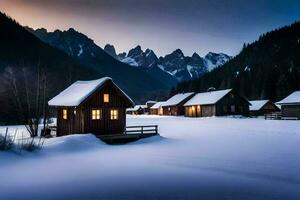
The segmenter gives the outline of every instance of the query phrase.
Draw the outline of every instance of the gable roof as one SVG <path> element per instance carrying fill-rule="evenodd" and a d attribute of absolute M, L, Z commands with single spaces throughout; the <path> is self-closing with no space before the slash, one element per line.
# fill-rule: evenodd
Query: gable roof
<path fill-rule="evenodd" d="M 276 103 L 280 105 L 285 104 L 300 104 L 300 91 L 296 91 L 294 92 L 282 100 Z"/>
<path fill-rule="evenodd" d="M 160 102 L 158 102 L 151 107 L 150 109 L 158 109 L 166 102 L 162 101 Z"/>
<path fill-rule="evenodd" d="M 249 102 L 252 104 L 249 106 L 249 110 L 252 111 L 256 111 L 260 110 L 263 106 L 269 102 L 269 100 L 254 100 Z"/>
<path fill-rule="evenodd" d="M 202 105 L 209 105 L 217 103 L 217 102 L 230 92 L 233 90 L 231 89 L 225 89 L 227 90 L 222 90 L 207 92 L 199 93 L 197 94 L 187 102 L 183 105 L 185 106 Z"/>
<path fill-rule="evenodd" d="M 77 81 L 61 92 L 56 96 L 49 101 L 48 100 L 48 105 L 53 106 L 77 106 L 79 105 L 93 93 L 99 88 L 103 86 L 104 84 L 108 82 L 112 82 L 120 92 L 121 94 L 125 96 L 128 101 L 133 105 L 134 105 L 134 103 L 130 97 L 124 92 L 114 83 L 110 77 L 104 77 L 96 80 L 86 81 Z"/>
<path fill-rule="evenodd" d="M 169 99 L 162 105 L 161 105 L 162 107 L 169 106 L 175 106 L 182 102 L 183 101 L 187 98 L 194 94 L 194 92 L 189 92 L 191 93 L 183 93 L 177 94 L 173 96 Z"/>

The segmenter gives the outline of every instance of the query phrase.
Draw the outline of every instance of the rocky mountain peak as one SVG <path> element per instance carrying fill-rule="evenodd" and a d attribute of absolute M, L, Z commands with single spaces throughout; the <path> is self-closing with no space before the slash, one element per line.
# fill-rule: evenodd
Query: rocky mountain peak
<path fill-rule="evenodd" d="M 177 49 L 170 54 L 171 55 L 175 55 L 179 57 L 183 57 L 184 55 L 181 49 Z"/>
<path fill-rule="evenodd" d="M 106 44 L 104 48 L 104 51 L 110 55 L 111 56 L 117 59 L 118 57 L 115 50 L 114 46 L 109 44 Z"/>
<path fill-rule="evenodd" d="M 135 57 L 143 53 L 143 52 L 140 45 L 137 46 L 129 51 L 128 53 L 128 57 Z"/>
<path fill-rule="evenodd" d="M 140 45 L 139 45 L 129 51 L 128 54 L 124 53 L 118 55 L 117 59 L 123 62 L 135 67 L 139 67 L 149 69 L 153 67 L 163 71 L 172 76 L 176 78 L 179 82 L 197 78 L 201 76 L 209 71 L 215 67 L 225 63 L 230 57 L 225 54 L 219 54 L 210 52 L 203 58 L 195 52 L 191 57 L 185 56 L 181 49 L 177 49 L 171 53 L 165 56 L 157 57 L 154 51 L 148 48 L 147 48 L 144 53 Z M 112 52 L 111 46 L 107 46 L 103 49 L 107 52 Z"/>
<path fill-rule="evenodd" d="M 201 59 L 200 55 L 195 52 L 194 54 L 193 52 L 192 59 L 198 60 Z"/>

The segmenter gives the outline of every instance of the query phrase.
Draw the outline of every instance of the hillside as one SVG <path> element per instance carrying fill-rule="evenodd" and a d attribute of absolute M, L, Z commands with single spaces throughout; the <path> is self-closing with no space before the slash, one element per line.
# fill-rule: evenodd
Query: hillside
<path fill-rule="evenodd" d="M 219 67 L 198 79 L 181 83 L 177 87 L 177 91 L 205 91 L 210 87 L 214 87 L 218 89 L 234 88 L 250 99 L 271 99 L 276 101 L 281 99 L 293 91 L 300 89 L 300 22 L 263 34 L 258 40 L 251 44 L 245 44 L 241 52 L 235 57 L 225 64 Z"/>
<path fill-rule="evenodd" d="M 17 103 L 18 103 L 22 106 L 24 102 L 24 90 L 26 83 L 30 91 L 28 95 L 33 96 L 36 87 L 37 79 L 37 71 L 43 69 L 46 74 L 47 82 L 47 91 L 46 91 L 48 99 L 52 97 L 76 80 L 81 79 L 92 79 L 101 77 L 104 75 L 96 71 L 88 69 L 84 66 L 74 61 L 73 59 L 63 52 L 44 43 L 26 30 L 16 22 L 0 12 L 0 97 L 0 103 L 1 107 L 0 118 L 0 123 L 14 123 L 21 119 L 19 115 L 21 111 L 17 109 Z M 14 86 L 16 86 L 20 102 L 16 102 Z"/>

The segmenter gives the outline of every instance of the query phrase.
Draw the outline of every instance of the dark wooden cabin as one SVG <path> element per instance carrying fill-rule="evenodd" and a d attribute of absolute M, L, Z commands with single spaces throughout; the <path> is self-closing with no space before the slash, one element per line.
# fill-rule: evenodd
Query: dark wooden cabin
<path fill-rule="evenodd" d="M 185 110 L 185 117 L 204 117 L 215 116 L 236 115 L 240 115 L 249 116 L 249 107 L 250 103 L 244 98 L 235 92 L 231 89 L 223 90 L 206 92 L 197 94 L 187 102 L 184 104 Z"/>
<path fill-rule="evenodd" d="M 190 93 L 183 93 L 177 94 L 173 96 L 169 99 L 162 105 L 163 115 L 177 116 L 184 115 L 184 106 L 182 106 L 194 96 L 194 93 L 192 92 Z"/>
<path fill-rule="evenodd" d="M 78 81 L 74 83 L 52 99 L 47 103 L 51 106 L 55 106 L 57 110 L 57 136 L 81 133 L 92 133 L 96 135 L 118 134 L 123 133 L 126 126 L 126 108 L 134 106 L 134 103 L 108 76 L 100 79 L 91 81 Z"/>
<path fill-rule="evenodd" d="M 296 91 L 281 101 L 276 104 L 279 104 L 281 106 L 281 110 L 282 118 L 285 119 L 300 119 L 300 91 Z"/>
<path fill-rule="evenodd" d="M 163 110 L 162 105 L 166 102 L 158 102 L 152 106 L 149 111 L 149 114 L 152 115 L 163 115 Z"/>
<path fill-rule="evenodd" d="M 253 116 L 263 116 L 267 114 L 278 112 L 280 112 L 280 108 L 275 105 L 272 101 L 268 100 L 252 100 L 254 101 L 250 101 L 250 115 Z"/>

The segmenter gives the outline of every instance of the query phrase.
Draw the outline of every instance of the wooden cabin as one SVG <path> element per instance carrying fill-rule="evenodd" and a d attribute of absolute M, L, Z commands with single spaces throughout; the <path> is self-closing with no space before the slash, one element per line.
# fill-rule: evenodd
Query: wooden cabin
<path fill-rule="evenodd" d="M 263 116 L 267 114 L 278 112 L 280 112 L 280 108 L 275 105 L 272 101 L 268 100 L 252 100 L 254 101 L 250 101 L 250 105 L 251 104 L 249 109 L 251 117 L 252 116 Z"/>
<path fill-rule="evenodd" d="M 49 106 L 55 106 L 57 110 L 57 136 L 81 133 L 91 133 L 98 135 L 119 134 L 123 133 L 126 126 L 126 108 L 134 106 L 134 103 L 129 96 L 124 93 L 108 76 L 97 80 L 87 81 L 77 81 L 63 91 L 48 102 Z"/>
<path fill-rule="evenodd" d="M 158 102 L 156 101 L 154 101 L 150 100 L 146 102 L 145 113 L 150 113 L 150 108 Z"/>
<path fill-rule="evenodd" d="M 158 102 L 151 107 L 149 111 L 149 114 L 152 115 L 163 115 L 163 111 L 162 106 L 165 102 L 161 101 L 163 102 Z"/>
<path fill-rule="evenodd" d="M 197 94 L 192 98 L 184 104 L 185 110 L 185 117 L 204 117 L 215 116 L 236 115 L 240 115 L 249 116 L 249 107 L 250 103 L 243 97 L 236 93 L 231 89 L 226 89 L 228 90 L 223 90 L 206 92 Z"/>
<path fill-rule="evenodd" d="M 300 91 L 297 91 L 291 94 L 281 101 L 276 104 L 279 104 L 281 107 L 281 114 L 283 119 L 300 119 Z"/>
<path fill-rule="evenodd" d="M 183 93 L 177 94 L 173 96 L 169 99 L 162 105 L 163 115 L 177 116 L 184 115 L 184 106 L 182 106 L 194 96 L 194 93 L 192 92 L 190 93 Z"/>
<path fill-rule="evenodd" d="M 140 115 L 145 114 L 145 107 L 147 106 L 143 105 L 136 105 L 132 108 L 130 108 L 126 109 L 126 113 L 132 115 Z"/>

